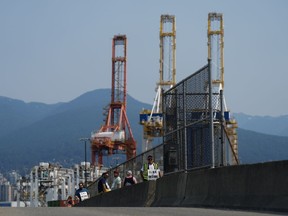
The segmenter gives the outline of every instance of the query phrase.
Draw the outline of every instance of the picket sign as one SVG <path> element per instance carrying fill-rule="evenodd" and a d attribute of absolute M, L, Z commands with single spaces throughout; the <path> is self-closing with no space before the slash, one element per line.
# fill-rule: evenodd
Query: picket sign
<path fill-rule="evenodd" d="M 149 169 L 148 172 L 148 180 L 155 180 L 159 178 L 159 174 L 160 170 L 158 169 L 151 169 L 153 170 Z"/>

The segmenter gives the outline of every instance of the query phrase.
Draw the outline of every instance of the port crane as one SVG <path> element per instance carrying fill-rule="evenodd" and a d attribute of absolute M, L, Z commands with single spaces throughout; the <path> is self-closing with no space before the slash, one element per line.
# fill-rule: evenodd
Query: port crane
<path fill-rule="evenodd" d="M 218 13 L 213 12 L 208 14 L 208 29 L 207 33 L 208 39 L 208 57 L 211 61 L 212 87 L 213 93 L 220 95 L 220 91 L 224 91 L 224 28 L 223 13 Z M 232 161 L 233 164 L 239 164 L 238 157 L 238 138 L 237 131 L 238 125 L 235 119 L 230 117 L 230 113 L 226 105 L 225 98 L 223 95 L 224 102 L 223 107 L 224 105 L 225 125 L 225 131 L 229 140 L 230 144 L 230 148 L 233 154 Z M 219 104 L 216 103 L 214 109 L 219 110 L 221 109 Z"/>
<path fill-rule="evenodd" d="M 159 72 L 160 76 L 159 81 L 156 88 L 156 94 L 153 105 L 152 110 L 143 109 L 140 113 L 140 124 L 143 125 L 143 143 L 142 150 L 146 151 L 152 148 L 151 144 L 154 138 L 163 136 L 163 126 L 162 103 L 162 94 L 167 90 L 174 86 L 176 82 L 176 20 L 174 15 L 161 15 L 160 24 L 160 61 L 160 68 Z"/>
<path fill-rule="evenodd" d="M 112 43 L 112 79 L 111 98 L 111 102 L 108 107 L 107 112 L 105 124 L 96 132 L 92 132 L 90 140 L 91 144 L 91 159 L 92 165 L 96 165 L 96 157 L 98 157 L 98 166 L 101 166 L 103 163 L 103 155 L 122 154 L 126 154 L 126 159 L 128 160 L 135 156 L 136 156 L 136 142 L 133 136 L 129 121 L 127 115 L 126 110 L 127 106 L 126 97 L 127 89 L 126 91 L 127 75 L 126 69 L 127 55 L 127 40 L 126 35 L 114 35 Z"/>

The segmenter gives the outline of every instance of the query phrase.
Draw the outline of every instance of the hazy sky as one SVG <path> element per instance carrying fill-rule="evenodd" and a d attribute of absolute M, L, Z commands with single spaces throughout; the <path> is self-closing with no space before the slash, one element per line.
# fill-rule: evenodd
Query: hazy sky
<path fill-rule="evenodd" d="M 141 101 L 152 104 L 155 96 L 155 89 L 159 76 L 159 27 L 161 14 L 171 14 L 176 16 L 177 35 L 176 39 L 177 81 L 181 80 L 193 73 L 207 63 L 207 20 L 209 11 L 223 13 L 224 21 L 224 32 L 225 86 L 224 93 L 228 108 L 233 112 L 241 112 L 252 115 L 267 115 L 276 116 L 288 114 L 288 98 L 287 94 L 288 72 L 287 68 L 288 58 L 288 0 L 244 0 L 240 1 L 222 0 L 183 0 L 179 1 L 165 0 L 147 0 L 143 1 L 129 0 L 108 0 L 104 1 L 96 0 L 0 0 L 0 95 L 29 102 L 33 101 L 48 103 L 67 102 L 88 91 L 111 87 L 111 63 L 112 39 L 115 34 L 126 34 L 128 41 L 127 53 L 128 57 L 127 64 L 128 94 Z"/>

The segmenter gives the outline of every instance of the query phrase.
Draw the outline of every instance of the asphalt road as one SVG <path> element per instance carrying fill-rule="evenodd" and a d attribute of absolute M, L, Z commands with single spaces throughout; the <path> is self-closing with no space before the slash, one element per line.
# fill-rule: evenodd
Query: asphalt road
<path fill-rule="evenodd" d="M 94 215 L 101 216 L 149 216 L 153 215 L 162 216 L 209 216 L 254 216 L 288 215 L 288 213 L 279 213 L 244 211 L 227 210 L 196 208 L 188 208 L 158 207 L 108 207 L 76 207 L 72 208 L 58 207 L 27 208 L 10 208 L 6 207 L 4 208 L 0 208 L 0 216 L 64 216 L 90 216 Z"/>

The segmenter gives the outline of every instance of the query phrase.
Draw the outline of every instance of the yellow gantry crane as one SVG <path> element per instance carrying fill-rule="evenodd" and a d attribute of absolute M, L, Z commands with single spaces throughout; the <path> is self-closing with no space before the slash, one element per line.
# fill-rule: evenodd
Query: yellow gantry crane
<path fill-rule="evenodd" d="M 152 110 L 143 110 L 140 114 L 140 124 L 143 125 L 143 146 L 142 150 L 146 151 L 152 148 L 151 144 L 154 138 L 163 136 L 163 126 L 162 103 L 162 97 L 163 93 L 175 85 L 176 81 L 176 23 L 175 16 L 166 14 L 167 15 L 161 15 L 160 24 L 160 71 L 159 69 L 160 78 L 156 88 L 156 94 L 153 105 Z"/>
<path fill-rule="evenodd" d="M 223 16 L 221 13 L 217 13 L 213 12 L 208 14 L 208 57 L 211 61 L 212 86 L 213 92 L 219 94 L 221 90 L 224 90 L 224 27 Z M 231 116 L 226 116 L 225 119 L 226 124 L 225 125 L 225 129 L 233 156 L 232 159 L 232 164 L 239 164 L 238 157 L 238 141 L 237 128 L 238 126 L 236 120 L 229 117 Z M 224 112 L 229 113 L 227 109 L 226 103 L 224 98 Z M 215 109 L 219 109 L 217 106 Z M 215 104 L 219 107 L 220 105 Z"/>
<path fill-rule="evenodd" d="M 220 13 L 209 13 L 208 16 L 208 59 L 211 59 L 212 65 L 211 63 L 212 74 L 212 78 L 213 90 L 217 92 L 224 89 L 224 30 L 223 15 Z"/>

